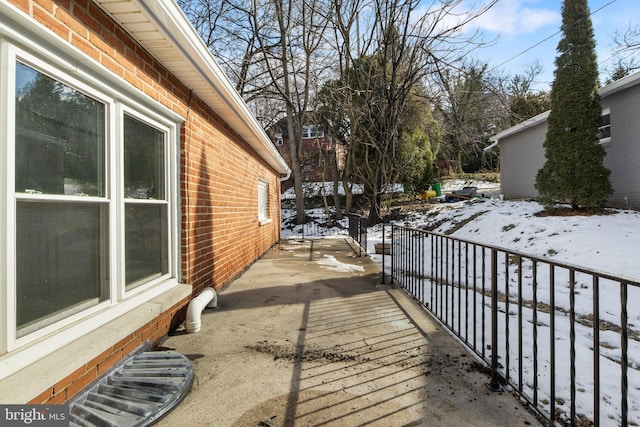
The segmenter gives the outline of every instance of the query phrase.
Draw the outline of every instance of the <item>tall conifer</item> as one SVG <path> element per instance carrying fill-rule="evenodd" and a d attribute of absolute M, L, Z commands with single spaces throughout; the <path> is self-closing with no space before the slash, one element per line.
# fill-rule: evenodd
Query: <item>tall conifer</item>
<path fill-rule="evenodd" d="M 598 128 L 601 122 L 601 107 L 598 92 L 598 73 L 593 30 L 587 0 L 564 0 L 562 8 L 562 37 L 557 48 L 559 55 L 555 61 L 554 81 L 551 92 L 551 111 L 547 122 L 548 128 L 544 144 L 546 160 L 544 167 L 538 171 L 535 185 L 542 203 L 548 208 L 553 207 L 555 202 L 571 203 L 572 209 L 585 208 L 603 208 L 612 190 L 609 179 L 610 171 L 602 165 L 606 152 L 599 142 L 598 135 Z"/>

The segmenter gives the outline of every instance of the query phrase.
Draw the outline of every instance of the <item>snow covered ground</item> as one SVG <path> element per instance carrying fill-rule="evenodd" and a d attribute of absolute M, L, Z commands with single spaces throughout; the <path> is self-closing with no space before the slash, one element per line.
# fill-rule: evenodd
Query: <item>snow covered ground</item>
<path fill-rule="evenodd" d="M 636 281 L 640 281 L 640 211 L 610 210 L 607 215 L 587 216 L 536 216 L 543 209 L 537 202 L 519 201 L 503 201 L 498 198 L 499 185 L 492 183 L 470 183 L 478 187 L 478 193 L 490 194 L 494 197 L 454 203 L 431 203 L 402 219 L 398 225 L 427 229 L 459 238 L 617 275 L 624 276 Z M 620 341 L 619 334 L 620 292 L 618 284 L 602 282 L 600 294 L 600 316 L 613 326 L 601 332 L 600 393 L 602 403 L 600 425 L 620 425 Z M 640 291 L 631 286 L 628 298 L 628 326 L 632 335 L 629 344 L 629 423 L 640 424 L 640 344 L 632 338 L 640 335 Z M 592 328 L 579 323 L 576 328 L 576 359 L 578 366 L 576 406 L 578 412 L 590 418 L 593 396 Z M 556 318 L 556 407 L 566 414 L 569 410 L 569 324 L 565 316 Z M 543 404 L 550 396 L 544 385 L 549 383 L 550 364 L 545 355 L 549 353 L 549 313 L 539 312 L 536 316 L 538 340 L 538 384 L 540 388 L 538 399 Z M 591 284 L 577 277 L 576 314 L 588 318 L 592 310 Z M 368 254 L 376 263 L 382 263 L 382 256 L 375 255 L 374 244 L 382 241 L 382 225 L 368 229 Z M 348 235 L 347 229 L 335 228 L 329 230 L 316 226 L 307 226 L 304 231 L 305 237 L 320 235 L 331 237 Z M 528 353 L 524 357 L 525 391 L 532 386 L 532 357 Z M 568 288 L 558 286 L 556 303 L 563 311 L 568 308 Z M 283 237 L 301 237 L 301 229 L 286 225 L 283 229 Z M 442 192 L 449 192 L 470 184 L 459 181 L 444 183 Z M 549 285 L 539 279 L 538 296 L 542 302 L 549 295 Z M 324 211 L 312 210 L 307 213 L 323 222 Z M 531 324 L 534 318 L 532 310 L 526 308 L 524 315 L 527 324 Z M 283 224 L 290 224 L 291 211 L 283 210 Z M 509 334 L 511 342 L 516 342 L 518 332 L 514 326 Z M 525 348 L 533 346 L 529 335 L 524 340 Z M 511 365 L 518 356 L 512 348 L 510 354 Z M 509 317 L 517 310 L 514 303 L 509 308 Z M 525 297 L 530 297 L 530 290 L 525 290 Z M 540 278 L 546 277 L 547 273 L 542 271 Z M 463 325 L 463 330 L 474 326 Z M 386 227 L 387 239 L 390 227 Z M 502 304 L 501 311 L 507 312 Z"/>

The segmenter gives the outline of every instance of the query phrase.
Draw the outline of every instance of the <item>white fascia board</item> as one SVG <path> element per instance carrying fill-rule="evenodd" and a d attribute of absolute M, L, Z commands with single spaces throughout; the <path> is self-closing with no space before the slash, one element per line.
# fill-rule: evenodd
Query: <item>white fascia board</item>
<path fill-rule="evenodd" d="M 140 11 L 147 16 L 153 25 L 172 42 L 176 55 L 190 67 L 196 71 L 200 79 L 204 80 L 212 93 L 195 93 L 206 102 L 215 101 L 222 101 L 226 107 L 220 110 L 213 108 L 228 124 L 252 146 L 261 157 L 277 171 L 282 174 L 290 174 L 290 169 L 248 107 L 217 63 L 208 49 L 187 18 L 174 0 L 132 0 L 133 3 L 139 5 Z M 109 6 L 106 2 L 102 6 L 109 12 Z M 180 71 L 172 71 L 181 79 Z M 147 47 L 154 56 L 153 48 Z M 121 23 L 125 28 L 127 24 Z M 219 99 L 214 100 L 212 96 Z"/>
<path fill-rule="evenodd" d="M 519 132 L 529 127 L 534 126 L 548 119 L 550 111 L 547 111 L 543 113 L 505 130 L 491 137 L 490 139 L 493 143 L 484 149 L 486 151 L 494 147 L 502 139 L 511 135 Z M 613 82 L 598 91 L 602 99 L 610 95 L 640 84 L 640 71 Z"/>
<path fill-rule="evenodd" d="M 550 110 L 549 110 L 522 122 L 497 134 L 488 139 L 496 144 L 502 139 L 511 135 L 519 132 L 525 129 L 539 124 L 547 120 Z M 486 147 L 488 148 L 493 146 L 493 143 L 492 146 Z"/>
<path fill-rule="evenodd" d="M 640 84 L 640 71 L 624 77 L 609 84 L 600 89 L 599 93 L 602 99 L 603 98 L 614 93 L 624 90 L 635 85 Z"/>

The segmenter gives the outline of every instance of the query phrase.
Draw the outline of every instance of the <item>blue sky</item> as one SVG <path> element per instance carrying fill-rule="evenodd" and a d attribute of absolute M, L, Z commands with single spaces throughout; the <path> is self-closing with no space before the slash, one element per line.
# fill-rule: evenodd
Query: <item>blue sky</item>
<path fill-rule="evenodd" d="M 561 23 L 561 0 L 499 0 L 497 4 L 474 23 L 483 31 L 486 40 L 497 39 L 494 45 L 477 51 L 474 56 L 498 70 L 511 75 L 524 72 L 528 66 L 538 60 L 543 67 L 543 71 L 536 81 L 536 87 L 540 89 L 548 89 L 552 83 L 556 48 L 561 36 L 559 32 Z M 616 31 L 622 32 L 631 25 L 640 25 L 640 0 L 588 0 L 596 41 L 596 48 L 600 70 L 601 83 L 609 76 L 607 69 L 612 67 L 613 37 Z M 464 0 L 469 7 L 487 2 L 478 0 Z"/>

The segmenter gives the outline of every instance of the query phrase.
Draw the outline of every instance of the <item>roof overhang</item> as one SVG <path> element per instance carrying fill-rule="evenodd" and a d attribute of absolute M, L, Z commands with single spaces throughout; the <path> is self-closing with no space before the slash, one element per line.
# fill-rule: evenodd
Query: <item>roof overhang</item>
<path fill-rule="evenodd" d="M 602 99 L 612 94 L 616 93 L 634 86 L 640 84 L 640 72 L 636 72 L 636 73 L 626 76 L 607 85 L 600 89 L 599 93 Z"/>
<path fill-rule="evenodd" d="M 287 177 L 290 173 L 290 169 L 248 107 L 235 89 L 187 18 L 174 0 L 93 0 L 101 7 L 173 74 L 207 104 L 277 172 Z"/>
<path fill-rule="evenodd" d="M 513 134 L 520 132 L 525 129 L 535 126 L 546 121 L 549 115 L 550 111 L 545 111 L 545 112 L 524 121 L 493 136 L 489 139 L 493 143 L 483 149 L 487 151 L 498 145 L 499 141 Z"/>
<path fill-rule="evenodd" d="M 505 130 L 493 136 L 489 140 L 493 142 L 488 146 L 484 148 L 484 151 L 488 151 L 498 145 L 499 141 L 509 136 L 520 132 L 525 129 L 536 125 L 546 121 L 549 115 L 550 111 L 547 111 Z M 640 72 L 637 72 L 615 81 L 604 87 L 599 90 L 600 97 L 604 98 L 615 93 L 625 90 L 636 85 L 640 84 Z"/>

